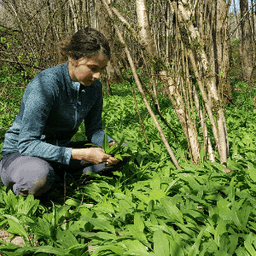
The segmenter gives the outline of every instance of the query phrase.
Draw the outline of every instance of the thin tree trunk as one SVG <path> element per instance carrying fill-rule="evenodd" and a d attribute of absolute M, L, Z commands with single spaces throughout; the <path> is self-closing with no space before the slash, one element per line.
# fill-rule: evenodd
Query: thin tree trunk
<path fill-rule="evenodd" d="M 242 20 L 241 25 L 242 36 L 241 37 L 241 49 L 240 53 L 242 62 L 242 66 L 243 78 L 246 81 L 250 81 L 251 79 L 252 74 L 254 65 L 254 51 L 252 43 L 252 32 L 249 21 L 249 12 L 246 17 Z M 240 6 L 241 16 L 243 16 L 248 10 L 248 0 L 240 0 Z"/>
<path fill-rule="evenodd" d="M 162 140 L 163 141 L 170 156 L 177 169 L 181 169 L 180 165 L 179 165 L 177 160 L 173 153 L 167 140 L 157 119 L 148 102 L 141 85 L 134 63 L 129 50 L 117 25 L 114 22 L 114 27 L 118 37 L 121 43 L 122 43 L 130 65 L 134 76 L 136 84 L 141 95 L 144 103 L 155 124 L 158 131 Z M 113 20 L 113 14 L 109 6 L 108 5 L 105 0 L 101 0 L 106 8 L 111 19 Z"/>
<path fill-rule="evenodd" d="M 71 12 L 73 16 L 73 19 L 74 29 L 76 33 L 78 30 L 78 20 L 77 13 L 75 8 L 75 4 L 74 0 L 69 0 L 69 4 Z"/>

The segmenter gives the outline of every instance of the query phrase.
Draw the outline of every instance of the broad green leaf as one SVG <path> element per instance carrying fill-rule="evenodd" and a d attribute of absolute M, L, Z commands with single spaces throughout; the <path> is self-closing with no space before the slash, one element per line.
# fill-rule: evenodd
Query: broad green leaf
<path fill-rule="evenodd" d="M 170 216 L 168 217 L 174 220 L 176 220 L 183 224 L 184 223 L 183 221 L 183 217 L 182 212 L 176 207 L 177 206 L 173 204 L 172 201 L 169 201 L 168 198 L 164 198 L 160 200 L 160 201 L 164 208 L 166 212 L 167 216 Z"/>
<path fill-rule="evenodd" d="M 28 237 L 28 235 L 26 231 L 25 231 L 23 227 L 20 223 L 15 221 L 12 219 L 8 219 L 8 222 L 10 226 L 8 230 L 7 231 L 13 234 L 17 234 L 24 237 Z"/>
<path fill-rule="evenodd" d="M 239 219 L 242 218 L 238 215 L 240 215 L 239 212 L 239 207 L 237 201 L 236 201 L 232 203 L 232 208 L 231 215 L 232 219 L 239 229 L 244 229 L 243 224 L 242 226 L 242 221 Z"/>
<path fill-rule="evenodd" d="M 218 250 L 215 255 L 218 256 L 229 256 L 231 255 L 226 252 L 222 250 Z"/>
<path fill-rule="evenodd" d="M 93 248 L 93 250 L 96 250 L 91 254 L 89 255 L 96 256 L 100 255 L 99 252 L 104 251 L 111 251 L 118 255 L 124 255 L 125 250 L 120 246 L 118 245 L 106 245 L 102 246 L 98 246 Z"/>
<path fill-rule="evenodd" d="M 154 214 L 150 214 L 150 219 L 152 224 L 154 225 L 158 225 L 158 222 L 156 216 Z"/>
<path fill-rule="evenodd" d="M 162 230 L 158 229 L 160 230 L 156 230 L 153 235 L 154 249 L 155 255 L 158 256 L 168 256 L 170 255 L 169 248 L 169 242 L 166 235 L 164 234 Z"/>
<path fill-rule="evenodd" d="M 170 255 L 173 256 L 184 256 L 184 253 L 182 248 L 174 241 L 173 240 L 169 240 L 170 246 Z"/>
<path fill-rule="evenodd" d="M 41 237 L 42 237 L 46 236 L 44 237 L 50 238 L 51 236 L 51 226 L 49 222 L 43 218 L 40 218 L 39 216 L 37 224 L 33 225 L 33 229 L 35 234 Z"/>
<path fill-rule="evenodd" d="M 219 212 L 219 216 L 224 220 L 232 220 L 232 212 L 229 208 L 228 205 L 230 204 L 226 199 L 222 199 L 222 200 L 217 201 L 217 205 Z"/>
<path fill-rule="evenodd" d="M 220 219 L 218 222 L 217 228 L 215 229 L 215 233 L 214 238 L 217 245 L 220 246 L 220 240 L 223 233 L 227 232 L 226 227 L 227 221 Z"/>
<path fill-rule="evenodd" d="M 95 229 L 105 230 L 109 231 L 114 234 L 115 234 L 115 230 L 113 225 L 111 225 L 109 221 L 105 219 L 95 218 L 81 218 L 79 219 L 83 221 L 87 221 L 89 222 L 93 225 Z"/>
<path fill-rule="evenodd" d="M 247 242 L 249 241 L 244 241 L 244 245 L 247 251 L 249 252 L 251 256 L 256 256 L 256 252 L 254 248 L 251 243 Z"/>
<path fill-rule="evenodd" d="M 98 203 L 94 208 L 97 212 L 112 213 L 112 214 L 115 213 L 114 209 L 111 203 L 109 202 L 101 202 L 103 203 Z"/>
<path fill-rule="evenodd" d="M 148 251 L 147 247 L 137 240 L 123 240 L 122 242 L 125 246 L 128 251 L 129 252 L 126 252 L 122 255 L 130 255 L 145 256 L 149 256 L 153 254 L 149 254 Z"/>
<path fill-rule="evenodd" d="M 73 232 L 79 230 L 83 230 L 85 229 L 85 225 L 89 222 L 86 221 L 82 221 L 80 218 L 78 221 L 74 221 L 74 223 L 72 223 L 72 226 L 71 224 L 68 230 Z"/>
<path fill-rule="evenodd" d="M 137 229 L 142 232 L 143 232 L 144 228 L 144 224 L 139 213 L 136 212 L 134 216 L 134 224 Z"/>
<path fill-rule="evenodd" d="M 231 234 L 233 235 L 229 235 L 230 243 L 228 245 L 228 253 L 231 255 L 233 255 L 235 251 L 236 247 L 237 249 L 239 235 L 235 234 Z"/>
<path fill-rule="evenodd" d="M 228 195 L 229 201 L 235 200 L 235 187 L 234 176 L 231 180 L 229 188 L 229 191 Z"/>
<path fill-rule="evenodd" d="M 75 235 L 81 235 L 82 237 L 94 239 L 105 240 L 103 241 L 112 240 L 116 240 L 117 238 L 117 236 L 113 234 L 111 234 L 107 232 L 94 232 L 96 233 L 88 232 L 77 231 L 73 231 L 71 232 Z"/>
<path fill-rule="evenodd" d="M 161 184 L 159 175 L 156 173 L 152 178 L 150 182 L 150 186 L 152 190 L 160 190 L 160 184 Z"/>
<path fill-rule="evenodd" d="M 189 187 L 191 187 L 191 189 L 197 191 L 201 189 L 201 185 L 196 181 L 195 177 L 194 177 L 189 174 L 184 173 L 184 174 L 179 175 L 179 178 L 187 182 L 188 182 Z"/>
<path fill-rule="evenodd" d="M 235 252 L 236 254 L 236 256 L 249 256 L 248 253 L 248 252 L 244 246 L 244 244 L 241 248 L 241 246 L 237 248 Z"/>
<path fill-rule="evenodd" d="M 146 236 L 143 232 L 138 229 L 135 225 L 129 225 L 131 224 L 127 225 L 126 224 L 126 228 L 129 230 L 129 234 L 131 235 L 136 239 L 147 244 L 148 244 Z"/>
<path fill-rule="evenodd" d="M 65 202 L 66 205 L 75 206 L 76 207 L 80 206 L 81 202 L 79 200 L 71 198 L 72 199 L 67 199 Z"/>
<path fill-rule="evenodd" d="M 48 253 L 61 256 L 62 255 L 68 255 L 66 256 L 71 255 L 69 256 L 73 255 L 68 253 L 70 252 L 66 249 L 57 248 L 49 246 L 41 246 L 37 251 L 36 249 L 36 253 L 42 252 L 44 253 Z"/>
<path fill-rule="evenodd" d="M 252 242 L 256 242 L 256 235 L 252 233 L 250 233 L 246 238 L 245 242 L 244 240 L 244 245 L 247 251 L 249 252 L 251 256 L 256 256 L 256 251 L 252 244 L 254 243 Z"/>
<path fill-rule="evenodd" d="M 57 232 L 56 236 L 57 240 L 57 242 L 61 244 L 64 248 L 68 249 L 73 246 L 79 244 L 77 240 L 73 234 L 68 230 L 66 230 L 62 231 L 58 229 Z"/>
<path fill-rule="evenodd" d="M 226 171 L 226 167 L 225 167 L 220 164 L 216 162 L 212 162 L 211 164 L 215 167 L 221 171 L 225 173 Z"/>
<path fill-rule="evenodd" d="M 166 196 L 165 192 L 161 190 L 152 190 L 150 193 L 150 199 L 157 200 L 158 200 L 158 201 Z"/>
<path fill-rule="evenodd" d="M 256 182 L 256 168 L 252 165 L 253 164 L 249 162 L 248 165 L 248 173 L 250 177 L 253 181 L 254 182 Z"/>

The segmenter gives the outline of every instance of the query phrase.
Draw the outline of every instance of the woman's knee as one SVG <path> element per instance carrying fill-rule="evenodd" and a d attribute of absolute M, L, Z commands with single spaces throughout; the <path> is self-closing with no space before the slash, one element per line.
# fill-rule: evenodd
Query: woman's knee
<path fill-rule="evenodd" d="M 26 159 L 23 158 L 23 161 L 20 161 L 19 167 L 14 171 L 12 173 L 11 179 L 14 183 L 13 190 L 15 194 L 20 195 L 27 196 L 25 195 L 31 194 L 35 196 L 39 196 L 43 193 L 50 189 L 53 183 L 55 178 L 55 174 L 53 169 L 50 164 L 46 161 L 42 159 L 34 157 L 26 156 Z"/>

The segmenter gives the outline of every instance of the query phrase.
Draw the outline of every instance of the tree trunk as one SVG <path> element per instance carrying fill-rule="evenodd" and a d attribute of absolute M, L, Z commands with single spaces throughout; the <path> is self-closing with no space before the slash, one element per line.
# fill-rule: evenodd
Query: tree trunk
<path fill-rule="evenodd" d="M 252 30 L 250 26 L 248 12 L 247 17 L 246 17 L 242 20 L 241 25 L 242 36 L 241 37 L 241 53 L 240 51 L 242 66 L 243 79 L 246 81 L 250 81 L 251 79 L 252 74 L 254 65 L 254 48 L 252 42 Z M 240 0 L 240 6 L 241 16 L 243 16 L 248 10 L 248 0 Z"/>
<path fill-rule="evenodd" d="M 215 76 L 210 67 L 212 66 L 209 62 L 206 54 L 204 50 L 205 46 L 203 42 L 202 38 L 197 29 L 193 24 L 190 19 L 191 15 L 189 10 L 186 10 L 184 6 L 187 6 L 188 3 L 184 0 L 178 2 L 178 7 L 176 11 L 180 27 L 186 29 L 183 31 L 184 39 L 182 40 L 191 40 L 193 43 L 192 49 L 194 49 L 196 57 L 191 49 L 188 52 L 189 57 L 197 80 L 211 124 L 219 155 L 222 164 L 225 164 L 227 162 L 227 158 L 229 151 L 228 138 L 224 113 L 223 107 L 221 103 L 219 92 L 217 89 Z M 201 66 L 204 75 L 200 74 L 199 69 L 197 69 Z M 199 65 L 197 65 L 196 56 L 200 61 Z M 176 6 L 172 5 L 174 12 Z M 215 117 L 214 119 L 213 109 L 214 108 Z M 187 25 L 184 27 L 184 23 Z M 205 89 L 206 86 L 207 92 Z"/>

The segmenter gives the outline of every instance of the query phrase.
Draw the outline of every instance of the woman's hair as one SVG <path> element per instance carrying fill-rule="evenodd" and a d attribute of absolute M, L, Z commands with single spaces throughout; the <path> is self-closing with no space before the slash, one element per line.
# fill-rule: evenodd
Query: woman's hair
<path fill-rule="evenodd" d="M 60 47 L 60 57 L 59 62 L 63 63 L 67 61 L 69 56 L 75 60 L 77 60 L 84 57 L 89 57 L 96 54 L 100 53 L 103 54 L 109 59 L 111 58 L 110 48 L 109 43 L 105 36 L 100 32 L 92 28 L 88 27 L 87 27 L 78 31 L 72 36 L 71 40 L 62 41 L 59 45 Z"/>

